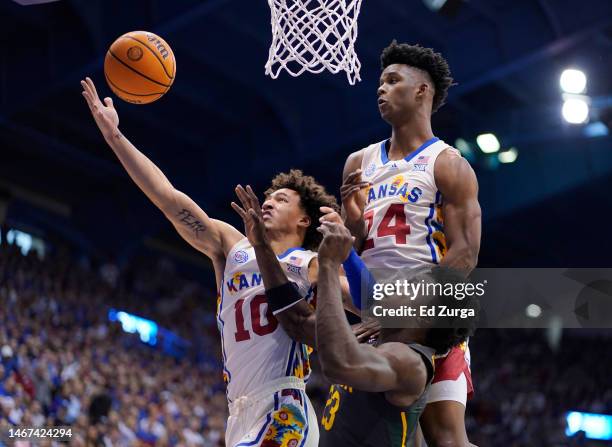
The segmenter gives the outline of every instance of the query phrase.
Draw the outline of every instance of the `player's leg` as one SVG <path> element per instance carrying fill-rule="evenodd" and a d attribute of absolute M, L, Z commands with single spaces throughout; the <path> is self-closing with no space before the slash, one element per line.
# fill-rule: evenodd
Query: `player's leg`
<path fill-rule="evenodd" d="M 278 392 L 274 405 L 274 410 L 271 414 L 271 421 L 261 442 L 261 446 L 281 445 L 291 447 L 318 447 L 319 436 L 317 419 L 312 406 L 305 392 L 297 389 L 285 389 Z"/>
<path fill-rule="evenodd" d="M 318 447 L 319 443 L 319 426 L 317 416 L 315 412 L 314 408 L 305 392 L 304 394 L 306 404 L 305 413 L 306 413 L 309 430 L 306 437 L 303 447 Z"/>
<path fill-rule="evenodd" d="M 319 438 L 317 419 L 311 404 L 304 391 L 296 389 L 286 389 L 275 392 L 271 398 L 258 400 L 239 412 L 238 416 L 228 420 L 228 429 L 226 435 L 226 445 L 230 447 L 252 447 L 276 445 L 285 445 L 289 447 L 317 447 Z"/>
<path fill-rule="evenodd" d="M 469 348 L 466 344 L 453 348 L 445 358 L 436 359 L 436 368 L 434 376 L 429 392 L 428 403 L 420 419 L 421 428 L 428 447 L 463 447 L 470 446 L 465 428 L 465 411 L 467 399 L 473 392 L 471 373 L 469 368 L 470 358 Z"/>
<path fill-rule="evenodd" d="M 470 445 L 465 428 L 465 422 L 464 418 L 465 410 L 465 406 L 459 402 L 446 400 L 429 403 L 426 407 L 420 419 L 420 424 L 428 447 L 465 447 Z"/>

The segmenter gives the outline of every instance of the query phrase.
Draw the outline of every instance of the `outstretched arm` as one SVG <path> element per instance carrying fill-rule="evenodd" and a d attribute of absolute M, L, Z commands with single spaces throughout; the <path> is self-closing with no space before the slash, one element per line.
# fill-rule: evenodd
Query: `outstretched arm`
<path fill-rule="evenodd" d="M 185 194 L 175 189 L 160 169 L 131 143 L 119 130 L 119 119 L 111 98 L 105 98 L 103 104 L 99 98 L 94 84 L 90 77 L 81 82 L 83 89 L 82 93 L 103 136 L 131 178 L 145 194 L 164 214 L 171 222 L 182 237 L 195 248 L 212 258 L 224 257 L 232 246 L 243 237 L 239 231 L 224 222 L 210 218 L 194 201 Z"/>
<path fill-rule="evenodd" d="M 319 229 L 325 236 L 319 250 L 319 277 L 316 316 L 317 346 L 318 353 L 324 375 L 333 382 L 348 385 L 364 391 L 377 392 L 389 392 L 398 391 L 415 396 L 421 394 L 426 384 L 427 372 L 420 355 L 402 343 L 386 343 L 376 348 L 372 346 L 358 343 L 345 319 L 340 301 L 340 284 L 337 273 L 340 263 L 348 256 L 352 243 L 352 238 L 348 230 L 340 225 L 326 222 Z"/>
<path fill-rule="evenodd" d="M 436 161 L 434 172 L 436 183 L 443 197 L 442 209 L 444 221 L 444 229 L 447 246 L 447 251 L 439 265 L 462 271 L 466 276 L 474 269 L 477 263 L 481 236 L 481 211 L 478 199 L 478 183 L 474 172 L 469 163 L 453 150 L 449 150 L 442 152 Z"/>

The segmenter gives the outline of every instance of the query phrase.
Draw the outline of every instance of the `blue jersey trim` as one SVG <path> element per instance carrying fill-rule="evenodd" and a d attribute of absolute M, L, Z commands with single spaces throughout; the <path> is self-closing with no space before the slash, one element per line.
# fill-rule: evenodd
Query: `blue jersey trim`
<path fill-rule="evenodd" d="M 432 242 L 432 236 L 433 230 L 431 224 L 431 220 L 434 215 L 436 203 L 432 203 L 430 206 L 430 211 L 428 216 L 425 221 L 425 224 L 427 228 L 428 232 L 426 239 L 427 244 L 430 249 L 432 258 L 432 262 L 438 264 L 436 251 L 434 246 Z M 436 195 L 436 202 L 437 202 L 439 191 Z"/>
<path fill-rule="evenodd" d="M 407 162 L 411 161 L 414 157 L 431 145 L 440 140 L 438 137 L 434 137 L 424 142 L 419 148 L 407 155 L 404 159 Z M 382 141 L 380 151 L 381 149 L 381 160 L 383 165 L 389 161 L 386 146 L 389 141 L 390 144 L 390 139 Z"/>
<path fill-rule="evenodd" d="M 294 360 L 295 350 L 297 343 L 296 341 L 292 341 L 291 351 L 290 352 L 288 364 L 286 369 L 285 376 L 289 376 L 291 371 L 291 368 L 293 364 Z"/>
<path fill-rule="evenodd" d="M 223 307 L 224 293 L 223 288 L 224 290 L 224 283 L 222 283 L 221 288 L 221 299 L 219 305 L 218 315 L 218 319 L 221 323 L 221 342 L 223 361 L 223 369 L 228 375 L 228 382 L 227 387 L 231 381 L 231 374 L 226 366 L 227 356 L 225 352 L 223 337 L 224 322 L 222 318 L 221 319 L 221 314 Z"/>
<path fill-rule="evenodd" d="M 285 257 L 294 251 L 305 251 L 305 249 L 301 247 L 292 247 L 294 248 L 290 248 L 283 253 L 277 256 L 278 259 L 281 259 Z"/>
<path fill-rule="evenodd" d="M 389 161 L 388 158 L 386 147 L 387 142 L 390 142 L 390 140 L 386 140 L 381 143 L 380 152 L 381 150 L 381 161 L 383 165 L 387 163 Z"/>
<path fill-rule="evenodd" d="M 306 441 L 308 436 L 309 424 L 307 396 L 304 392 L 300 390 L 300 392 L 304 406 L 304 410 L 306 422 L 306 429 L 304 435 L 304 437 L 299 447 L 303 447 Z"/>

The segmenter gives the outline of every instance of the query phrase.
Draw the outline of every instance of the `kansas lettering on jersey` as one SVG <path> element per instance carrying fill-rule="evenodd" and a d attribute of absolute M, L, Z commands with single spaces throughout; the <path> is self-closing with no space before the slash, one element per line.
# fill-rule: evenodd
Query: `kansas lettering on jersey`
<path fill-rule="evenodd" d="M 420 267 L 424 264 L 437 264 L 444 255 L 446 250 L 442 213 L 442 196 L 435 183 L 434 170 L 435 161 L 440 153 L 449 148 L 447 144 L 437 138 L 432 138 L 402 160 L 389 161 L 387 156 L 390 140 L 373 144 L 365 149 L 361 166 L 363 179 L 373 184 L 368 188 L 364 217 L 368 226 L 368 234 L 362 255 L 362 259 L 369 268 Z"/>
<path fill-rule="evenodd" d="M 263 281 L 255 257 L 255 251 L 246 238 L 237 243 L 228 254 L 218 301 L 217 312 L 218 325 L 221 335 L 224 364 L 223 374 L 230 402 L 275 379 L 290 376 L 307 379 L 310 373 L 309 355 L 306 346 L 291 339 L 282 328 L 268 307 Z M 300 294 L 308 300 L 312 299 L 312 289 L 308 279 L 308 265 L 317 253 L 299 248 L 294 248 L 278 256 L 280 262 L 289 280 L 297 284 Z"/>
<path fill-rule="evenodd" d="M 428 379 L 426 387 L 421 396 L 411 405 L 407 407 L 400 407 L 390 404 L 385 397 L 385 393 L 368 392 L 360 391 L 344 385 L 332 385 L 321 420 L 320 439 L 319 447 L 413 447 L 419 418 L 427 403 L 427 395 L 433 375 L 433 362 L 434 350 L 418 344 L 408 343 L 410 347 L 421 354 L 428 371 Z"/>

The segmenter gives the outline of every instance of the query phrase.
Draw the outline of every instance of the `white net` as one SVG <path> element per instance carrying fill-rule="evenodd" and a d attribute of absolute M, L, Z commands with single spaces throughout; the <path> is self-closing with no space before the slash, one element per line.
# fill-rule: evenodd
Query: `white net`
<path fill-rule="evenodd" d="M 361 80 L 359 72 L 361 66 L 355 51 L 355 44 L 358 30 L 357 22 L 362 0 L 268 0 L 271 10 L 272 41 L 266 66 L 266 74 L 276 79 L 283 68 L 292 76 L 299 76 L 305 71 L 319 73 L 326 69 L 335 74 L 345 71 L 350 85 Z"/>

